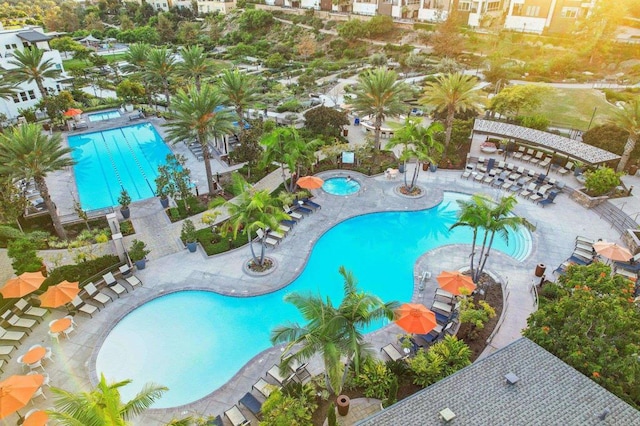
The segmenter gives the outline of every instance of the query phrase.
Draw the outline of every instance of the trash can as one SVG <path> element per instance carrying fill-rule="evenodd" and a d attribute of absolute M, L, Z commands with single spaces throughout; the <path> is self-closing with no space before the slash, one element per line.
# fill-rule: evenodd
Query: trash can
<path fill-rule="evenodd" d="M 360 120 L 357 116 L 354 120 L 354 125 L 356 126 L 360 125 Z"/>
<path fill-rule="evenodd" d="M 535 271 L 535 276 L 538 277 L 542 277 L 544 274 L 546 270 L 546 265 L 541 263 L 537 265 Z"/>
<path fill-rule="evenodd" d="M 343 136 L 346 136 L 344 137 L 348 136 L 349 129 L 343 129 Z"/>
<path fill-rule="evenodd" d="M 339 395 L 337 398 L 337 404 L 338 414 L 341 416 L 345 416 L 347 415 L 349 410 L 350 400 L 348 396 L 344 395 Z"/>

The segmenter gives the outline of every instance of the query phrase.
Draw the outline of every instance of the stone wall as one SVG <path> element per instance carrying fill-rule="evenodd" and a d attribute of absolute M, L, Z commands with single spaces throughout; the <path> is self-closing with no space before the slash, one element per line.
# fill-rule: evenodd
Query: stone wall
<path fill-rule="evenodd" d="M 623 233 L 622 237 L 622 241 L 631 252 L 634 255 L 640 253 L 640 230 L 634 229 L 627 229 L 625 233 Z"/>
<path fill-rule="evenodd" d="M 572 199 L 584 207 L 589 209 L 595 207 L 600 204 L 601 204 L 610 198 L 606 196 L 592 197 L 588 196 L 587 194 L 583 192 L 585 188 L 580 188 L 574 191 L 573 191 L 570 197 Z"/>

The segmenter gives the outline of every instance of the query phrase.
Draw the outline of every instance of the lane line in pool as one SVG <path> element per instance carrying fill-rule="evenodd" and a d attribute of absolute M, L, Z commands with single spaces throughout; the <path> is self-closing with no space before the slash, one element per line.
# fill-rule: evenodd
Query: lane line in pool
<path fill-rule="evenodd" d="M 124 131 L 121 127 L 120 131 L 134 160 L 142 176 L 153 194 L 155 195 L 155 192 L 149 181 L 147 176 L 130 143 L 127 136 Z"/>
<path fill-rule="evenodd" d="M 112 166 L 114 170 L 115 175 L 122 189 L 124 189 L 123 181 L 122 180 L 118 169 L 115 163 L 115 161 L 112 154 L 107 141 L 103 132 L 100 132 L 100 135 L 104 144 L 107 153 Z"/>

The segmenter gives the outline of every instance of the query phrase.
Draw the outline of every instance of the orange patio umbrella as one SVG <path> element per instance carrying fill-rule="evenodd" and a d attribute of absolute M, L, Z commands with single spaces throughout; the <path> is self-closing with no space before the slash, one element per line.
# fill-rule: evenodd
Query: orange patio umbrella
<path fill-rule="evenodd" d="M 84 112 L 80 109 L 76 108 L 71 108 L 69 109 L 63 113 L 63 115 L 69 117 L 73 117 L 81 114 Z"/>
<path fill-rule="evenodd" d="M 318 189 L 322 187 L 324 183 L 323 179 L 313 176 L 303 176 L 297 180 L 296 184 L 300 187 L 306 189 Z"/>
<path fill-rule="evenodd" d="M 603 241 L 599 241 L 593 244 L 594 250 L 600 255 L 608 259 L 615 261 L 628 261 L 634 256 L 625 248 L 620 246 L 615 243 Z"/>
<path fill-rule="evenodd" d="M 39 296 L 41 303 L 41 307 L 47 307 L 56 308 L 70 302 L 77 296 L 80 291 L 77 281 L 72 283 L 65 280 L 57 285 L 49 287 L 46 292 Z"/>
<path fill-rule="evenodd" d="M 441 288 L 455 295 L 461 295 L 463 287 L 470 293 L 477 289 L 470 276 L 464 275 L 458 272 L 443 271 L 436 279 Z"/>
<path fill-rule="evenodd" d="M 42 384 L 45 376 L 38 374 L 33 375 L 14 375 L 5 380 L 0 383 L 0 419 L 3 419 L 24 407 L 31 399 L 34 394 Z"/>
<path fill-rule="evenodd" d="M 2 288 L 0 288 L 0 292 L 4 298 L 15 298 L 24 296 L 36 290 L 41 286 L 45 279 L 41 272 L 25 272 L 17 277 L 8 280 Z"/>
<path fill-rule="evenodd" d="M 395 312 L 396 316 L 395 323 L 409 333 L 422 334 L 427 334 L 435 328 L 437 324 L 435 313 L 431 311 L 421 304 L 408 303 L 404 304 Z"/>

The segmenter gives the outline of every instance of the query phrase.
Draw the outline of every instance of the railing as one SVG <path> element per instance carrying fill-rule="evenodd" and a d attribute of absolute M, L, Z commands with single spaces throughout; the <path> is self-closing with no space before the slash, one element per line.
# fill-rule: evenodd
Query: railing
<path fill-rule="evenodd" d="M 591 209 L 599 214 L 600 218 L 608 221 L 612 227 L 622 234 L 624 234 L 627 229 L 635 229 L 638 227 L 638 223 L 611 202 L 607 201 Z"/>
<path fill-rule="evenodd" d="M 89 220 L 95 219 L 101 217 L 103 217 L 107 214 L 112 213 L 115 211 L 113 207 L 106 207 L 106 208 L 91 210 L 85 212 Z M 76 212 L 60 216 L 61 224 L 73 224 L 82 223 L 84 220 L 79 217 Z"/>

